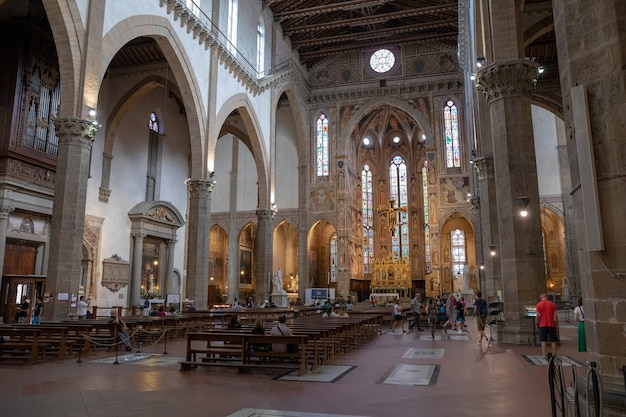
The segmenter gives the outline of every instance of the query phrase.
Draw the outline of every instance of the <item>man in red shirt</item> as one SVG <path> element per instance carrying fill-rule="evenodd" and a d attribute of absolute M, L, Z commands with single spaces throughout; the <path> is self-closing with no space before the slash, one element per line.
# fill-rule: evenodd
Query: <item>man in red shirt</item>
<path fill-rule="evenodd" d="M 540 295 L 541 301 L 536 306 L 536 324 L 540 331 L 540 338 L 543 356 L 546 357 L 547 343 L 549 340 L 551 343 L 551 351 L 553 356 L 556 356 L 556 347 L 558 322 L 557 309 L 555 304 L 548 299 L 547 294 L 544 293 Z"/>

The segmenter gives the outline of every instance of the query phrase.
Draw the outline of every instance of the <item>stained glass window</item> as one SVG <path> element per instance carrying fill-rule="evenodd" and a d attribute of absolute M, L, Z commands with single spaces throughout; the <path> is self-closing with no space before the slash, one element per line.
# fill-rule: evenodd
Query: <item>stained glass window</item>
<path fill-rule="evenodd" d="M 361 178 L 362 200 L 362 215 L 363 237 L 364 265 L 364 273 L 371 273 L 374 257 L 374 220 L 373 197 L 372 174 L 369 165 L 365 164 L 362 171 Z"/>
<path fill-rule="evenodd" d="M 336 234 L 332 236 L 330 243 L 330 282 L 337 282 L 337 236 Z"/>
<path fill-rule="evenodd" d="M 452 265 L 452 272 L 453 276 L 463 274 L 463 270 L 466 263 L 466 256 L 465 239 L 464 232 L 457 228 L 451 232 L 451 243 Z"/>
<path fill-rule="evenodd" d="M 408 206 L 408 188 L 407 167 L 403 157 L 397 156 L 393 158 L 389 168 L 390 188 L 390 200 L 393 200 L 394 207 L 399 208 Z M 396 226 L 393 233 L 391 245 L 392 257 L 396 259 L 405 258 L 409 258 L 409 233 L 408 214 L 405 210 L 392 214 L 396 216 Z"/>
<path fill-rule="evenodd" d="M 370 65 L 373 70 L 379 73 L 384 73 L 390 70 L 394 66 L 395 62 L 395 56 L 390 50 L 386 49 L 379 49 L 373 53 L 370 59 Z"/>
<path fill-rule="evenodd" d="M 429 221 L 429 205 L 428 188 L 427 173 L 428 162 L 424 160 L 424 165 L 422 169 L 422 180 L 423 202 L 423 215 L 425 227 L 424 233 L 425 241 L 425 256 L 426 272 L 429 273 L 431 272 L 431 251 L 430 244 Z"/>
<path fill-rule="evenodd" d="M 155 113 L 153 112 L 154 113 L 150 113 L 148 125 L 149 129 L 157 133 L 159 132 L 159 126 L 157 117 Z"/>
<path fill-rule="evenodd" d="M 328 120 L 325 114 L 321 114 L 318 119 L 316 125 L 316 148 L 317 160 L 316 164 L 317 168 L 317 176 L 329 176 L 329 148 L 328 125 Z"/>
<path fill-rule="evenodd" d="M 444 121 L 446 166 L 447 168 L 460 167 L 460 149 L 459 128 L 457 107 L 452 100 L 448 100 L 444 109 Z"/>

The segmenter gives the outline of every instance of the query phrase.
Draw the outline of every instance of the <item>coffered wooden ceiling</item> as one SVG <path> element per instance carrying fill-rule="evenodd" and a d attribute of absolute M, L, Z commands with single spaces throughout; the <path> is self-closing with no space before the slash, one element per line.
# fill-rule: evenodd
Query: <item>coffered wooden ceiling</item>
<path fill-rule="evenodd" d="M 272 10 L 275 22 L 279 23 L 284 33 L 291 41 L 292 47 L 299 52 L 301 63 L 310 68 L 330 57 L 353 51 L 412 43 L 431 45 L 456 53 L 458 29 L 458 0 L 263 0 L 263 4 Z"/>

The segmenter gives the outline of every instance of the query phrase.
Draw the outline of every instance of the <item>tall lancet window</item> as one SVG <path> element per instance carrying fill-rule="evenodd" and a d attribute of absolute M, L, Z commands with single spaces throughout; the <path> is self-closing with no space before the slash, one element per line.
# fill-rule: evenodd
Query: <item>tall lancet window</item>
<path fill-rule="evenodd" d="M 259 78 L 263 76 L 264 70 L 265 54 L 264 56 L 265 48 L 265 29 L 264 22 L 260 16 L 257 26 L 257 72 Z"/>
<path fill-rule="evenodd" d="M 337 282 L 337 235 L 335 234 L 331 237 L 330 244 L 330 282 Z"/>
<path fill-rule="evenodd" d="M 460 150 L 459 127 L 457 106 L 455 104 L 452 100 L 448 100 L 444 109 L 444 119 L 445 141 L 446 168 L 460 167 Z"/>
<path fill-rule="evenodd" d="M 374 257 L 374 218 L 373 195 L 372 174 L 369 165 L 365 164 L 361 174 L 362 206 L 363 245 L 364 257 L 364 273 L 368 274 L 372 272 L 372 268 Z"/>
<path fill-rule="evenodd" d="M 451 242 L 452 264 L 452 272 L 453 276 L 463 274 L 464 267 L 466 263 L 466 257 L 465 236 L 463 231 L 457 228 L 451 232 Z"/>
<path fill-rule="evenodd" d="M 152 201 L 156 200 L 157 190 L 157 180 L 159 168 L 159 122 L 156 114 L 152 112 L 149 117 L 148 125 L 149 131 L 148 154 L 145 199 L 147 201 Z"/>
<path fill-rule="evenodd" d="M 408 190 L 407 167 L 403 157 L 397 156 L 393 158 L 389 168 L 390 198 L 393 202 L 395 208 L 407 207 L 408 203 Z M 406 210 L 402 211 L 399 210 L 390 215 L 395 216 L 395 220 L 390 219 L 390 221 L 394 221 L 395 225 L 392 235 L 392 256 L 396 259 L 409 257 L 409 233 L 408 214 Z"/>
<path fill-rule="evenodd" d="M 228 0 L 228 16 L 227 37 L 229 42 L 228 49 L 233 55 L 236 54 L 237 41 L 238 19 L 238 0 Z"/>
<path fill-rule="evenodd" d="M 328 124 L 328 120 L 325 114 L 321 114 L 316 123 L 316 151 L 317 159 L 316 163 L 317 171 L 317 176 L 329 176 L 329 143 Z"/>
<path fill-rule="evenodd" d="M 425 228 L 424 230 L 425 246 L 425 260 L 426 272 L 429 273 L 431 272 L 431 244 L 430 240 L 429 219 L 429 207 L 428 188 L 427 173 L 428 162 L 424 160 L 424 165 L 421 172 L 422 174 L 422 181 L 423 203 L 423 216 Z"/>

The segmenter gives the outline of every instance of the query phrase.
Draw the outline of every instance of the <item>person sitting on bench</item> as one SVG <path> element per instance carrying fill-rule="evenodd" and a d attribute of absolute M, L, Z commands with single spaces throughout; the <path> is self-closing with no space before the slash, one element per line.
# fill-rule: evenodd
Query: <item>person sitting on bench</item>
<path fill-rule="evenodd" d="M 126 351 L 131 351 L 132 349 L 130 342 L 130 338 L 128 334 L 128 329 L 125 323 L 120 319 L 116 310 L 110 310 L 110 316 L 111 318 L 109 322 L 111 325 L 111 331 L 112 335 L 115 335 L 115 329 L 117 329 L 117 335 L 124 345 Z M 117 340 L 114 341 L 117 342 Z"/>

